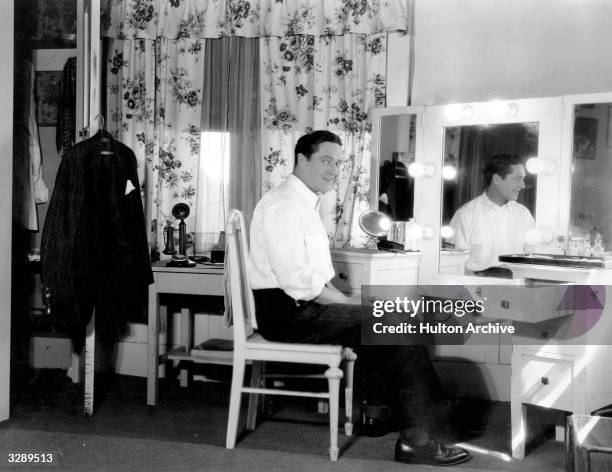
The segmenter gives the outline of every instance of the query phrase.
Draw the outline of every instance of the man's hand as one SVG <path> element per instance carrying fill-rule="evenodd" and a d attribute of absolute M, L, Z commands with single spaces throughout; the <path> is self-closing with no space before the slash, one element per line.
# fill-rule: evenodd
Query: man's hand
<path fill-rule="evenodd" d="M 313 300 L 317 303 L 326 305 L 329 304 L 348 304 L 359 305 L 361 300 L 357 297 L 350 297 L 346 295 L 341 292 L 335 287 L 331 283 L 327 283 L 319 295 Z"/>

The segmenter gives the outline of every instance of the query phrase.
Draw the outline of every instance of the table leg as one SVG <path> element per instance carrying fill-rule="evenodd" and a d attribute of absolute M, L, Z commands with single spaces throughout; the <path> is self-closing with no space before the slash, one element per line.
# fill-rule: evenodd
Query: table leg
<path fill-rule="evenodd" d="M 525 455 L 525 446 L 527 437 L 526 424 L 526 408 L 522 401 L 521 360 L 516 348 L 512 354 L 511 369 L 512 369 L 511 376 L 511 447 L 512 457 L 516 459 L 523 459 Z"/>
<path fill-rule="evenodd" d="M 155 288 L 155 284 L 149 286 L 148 314 L 148 331 L 147 354 L 147 405 L 153 406 L 157 404 L 158 398 L 159 355 L 159 295 Z"/>
<path fill-rule="evenodd" d="M 183 308 L 181 311 L 181 344 L 185 349 L 186 353 L 189 354 L 192 347 L 192 315 L 191 310 L 187 308 Z M 184 361 L 180 373 L 180 387 L 187 387 L 189 379 L 189 371 Z"/>

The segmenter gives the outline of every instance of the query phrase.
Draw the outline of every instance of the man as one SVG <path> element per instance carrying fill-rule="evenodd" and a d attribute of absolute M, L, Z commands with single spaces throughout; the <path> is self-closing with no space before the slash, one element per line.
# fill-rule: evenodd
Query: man
<path fill-rule="evenodd" d="M 357 351 L 359 371 L 365 366 L 365 374 L 371 376 L 385 370 L 387 383 L 396 382 L 399 409 L 397 413 L 403 428 L 396 444 L 395 455 L 397 461 L 443 465 L 452 465 L 469 460 L 469 453 L 462 449 L 446 447 L 430 439 L 429 434 L 437 412 L 443 403 L 441 388 L 425 346 L 361 346 L 361 308 L 329 283 L 334 275 L 327 235 L 317 208 L 320 196 L 330 190 L 335 184 L 342 155 L 340 137 L 328 131 L 316 131 L 299 138 L 295 148 L 295 164 L 293 174 L 283 183 L 266 194 L 256 206 L 251 226 L 251 244 L 250 279 L 254 293 L 259 333 L 267 339 L 282 342 L 296 342 L 320 344 L 337 344 L 352 347 Z M 368 385 L 373 389 L 378 382 L 370 381 Z"/>
<path fill-rule="evenodd" d="M 466 267 L 477 275 L 507 276 L 498 259 L 498 255 L 524 252 L 532 249 L 526 245 L 525 237 L 527 232 L 535 226 L 534 218 L 526 207 L 516 201 L 520 192 L 524 188 L 525 168 L 522 162 L 516 155 L 500 154 L 492 157 L 484 169 L 486 189 L 484 193 L 459 208 L 451 220 L 450 225 L 454 231 L 453 241 L 456 249 L 466 249 L 470 251 Z"/>

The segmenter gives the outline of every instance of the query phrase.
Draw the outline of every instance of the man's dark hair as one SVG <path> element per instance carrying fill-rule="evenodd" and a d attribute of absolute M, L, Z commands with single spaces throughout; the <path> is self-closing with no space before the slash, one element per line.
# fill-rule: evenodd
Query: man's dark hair
<path fill-rule="evenodd" d="M 298 160 L 298 154 L 303 154 L 309 160 L 313 152 L 317 152 L 318 148 L 321 143 L 328 142 L 334 143 L 342 146 L 342 142 L 339 136 L 332 132 L 325 130 L 316 130 L 302 136 L 298 140 L 295 147 L 294 154 L 295 159 L 294 166 L 297 166 Z"/>
<path fill-rule="evenodd" d="M 490 185 L 494 174 L 498 174 L 503 180 L 511 171 L 511 165 L 523 164 L 522 160 L 518 156 L 511 154 L 499 154 L 491 157 L 488 161 L 483 171 L 484 173 L 486 188 Z"/>

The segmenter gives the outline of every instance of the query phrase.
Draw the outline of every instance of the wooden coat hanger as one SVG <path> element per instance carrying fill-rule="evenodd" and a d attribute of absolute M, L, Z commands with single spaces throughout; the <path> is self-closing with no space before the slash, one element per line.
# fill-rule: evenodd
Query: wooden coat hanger
<path fill-rule="evenodd" d="M 106 132 L 105 127 L 105 121 L 103 115 L 99 114 L 95 116 L 98 121 L 98 125 L 101 143 L 101 155 L 114 155 L 112 144 L 112 139 L 109 133 Z"/>

